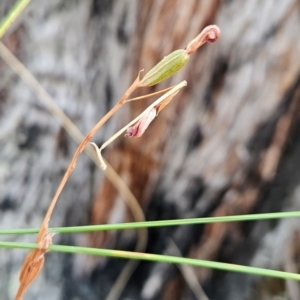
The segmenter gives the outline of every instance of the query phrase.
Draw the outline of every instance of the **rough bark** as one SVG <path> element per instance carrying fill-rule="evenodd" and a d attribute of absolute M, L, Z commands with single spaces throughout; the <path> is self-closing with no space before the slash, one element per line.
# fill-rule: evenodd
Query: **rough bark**
<path fill-rule="evenodd" d="M 178 75 L 157 87 L 138 91 L 137 96 L 164 88 L 186 78 L 188 85 L 159 116 L 140 139 L 121 138 L 105 151 L 104 155 L 122 177 L 138 200 L 148 220 L 226 215 L 299 209 L 299 166 L 300 42 L 300 4 L 296 0 L 258 1 L 193 1 L 165 0 L 126 1 L 120 0 L 56 1 L 33 1 L 20 20 L 3 41 L 22 61 L 84 133 L 116 102 L 141 69 L 148 70 L 163 57 L 175 49 L 182 48 L 208 24 L 217 23 L 223 32 L 218 44 L 205 46 L 192 57 L 188 64 Z M 1 162 L 0 227 L 38 227 L 76 145 L 32 92 L 0 60 L 1 75 L 0 156 Z M 153 229 L 149 230 L 147 252 L 171 254 L 170 238 L 174 240 L 184 256 L 243 264 L 298 272 L 298 220 L 247 222 Z M 27 293 L 26 299 L 104 299 L 125 264 L 122 260 L 99 260 L 51 253 L 46 256 L 46 265 L 42 274 Z M 129 221 L 135 219 L 115 190 L 83 153 L 59 201 L 50 226 Z M 285 299 L 299 299 L 299 287 L 293 282 L 201 269 L 194 270 L 209 299 L 270 299 L 279 294 Z M 184 279 L 175 266 L 141 262 L 120 299 L 195 299 Z M 133 250 L 136 240 L 134 232 L 77 236 L 55 237 L 53 242 Z M 20 251 L 0 250 L 0 292 L 4 299 L 12 299 L 16 290 L 18 272 L 25 253 Z M 150 100 L 129 104 L 101 130 L 94 140 L 100 144 L 118 128 L 142 111 Z M 0 8 L 3 16 L 13 1 L 5 0 Z M 26 237 L 17 240 L 32 240 Z M 5 237 L 9 241 L 17 238 Z"/>

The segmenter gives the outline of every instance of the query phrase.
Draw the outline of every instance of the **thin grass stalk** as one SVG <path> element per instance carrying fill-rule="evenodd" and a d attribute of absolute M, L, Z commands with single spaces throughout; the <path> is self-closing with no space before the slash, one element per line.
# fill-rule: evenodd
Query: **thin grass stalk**
<path fill-rule="evenodd" d="M 155 254 L 133 252 L 116 250 L 82 247 L 58 245 L 49 245 L 48 250 L 55 252 L 81 254 L 94 255 L 117 258 L 139 260 L 167 263 L 184 264 L 194 266 L 222 270 L 261 276 L 265 276 L 286 279 L 290 279 L 300 281 L 300 274 L 286 272 L 280 271 L 247 266 L 204 260 L 197 259 Z M 0 242 L 0 248 L 38 249 L 39 245 L 34 243 Z"/>
<path fill-rule="evenodd" d="M 253 214 L 242 215 L 228 216 L 216 217 L 194 218 L 186 219 L 170 220 L 156 221 L 134 222 L 115 224 L 90 225 L 88 226 L 60 227 L 49 228 L 49 233 L 78 233 L 100 231 L 118 230 L 135 229 L 141 228 L 162 227 L 169 226 L 192 225 L 200 224 L 219 223 L 231 222 L 252 221 L 259 221 L 274 219 L 296 218 L 300 218 L 300 211 L 296 211 L 294 212 L 279 212 L 275 213 Z M 34 234 L 38 233 L 39 229 L 37 228 L 25 229 L 0 229 L 0 235 L 11 235 Z"/>
<path fill-rule="evenodd" d="M 21 13 L 30 2 L 32 0 L 19 0 L 19 2 L 18 0 L 9 12 L 8 12 L 4 18 L 0 23 L 0 39 L 2 38 L 11 25 Z"/>

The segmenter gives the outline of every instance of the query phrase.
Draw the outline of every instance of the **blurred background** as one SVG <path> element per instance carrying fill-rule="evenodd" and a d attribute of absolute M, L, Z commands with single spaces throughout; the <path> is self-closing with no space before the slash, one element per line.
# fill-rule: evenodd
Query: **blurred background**
<path fill-rule="evenodd" d="M 221 38 L 217 43 L 205 45 L 193 55 L 188 63 L 177 75 L 156 87 L 140 89 L 133 96 L 139 96 L 171 86 L 185 79 L 189 83 L 160 114 L 141 138 L 132 139 L 121 137 L 104 151 L 104 156 L 128 186 L 144 213 L 146 220 L 156 220 L 300 210 L 300 37 L 300 2 L 296 0 L 251 1 L 229 0 L 79 0 L 33 0 L 1 41 L 26 67 L 84 135 L 115 104 L 142 69 L 148 70 L 173 50 L 184 48 L 206 25 L 217 24 L 221 29 Z M 22 228 L 39 227 L 50 202 L 76 148 L 76 144 L 38 96 L 7 64 L 1 52 L 0 60 L 0 228 Z M 174 243 L 182 256 L 295 272 L 299 272 L 300 260 L 299 219 L 280 220 L 158 228 L 146 231 L 126 231 L 89 234 L 56 235 L 53 243 L 131 250 L 138 248 L 141 252 L 176 255 Z M 186 276 L 174 265 L 140 262 L 127 283 L 119 299 L 167 300 L 300 299 L 298 282 L 199 268 L 190 268 L 194 275 Z M 78 160 L 76 168 L 61 195 L 50 222 L 51 227 L 138 221 L 143 217 L 133 199 L 128 209 L 128 197 L 114 186 L 84 152 Z M 29 289 L 24 299 L 74 300 L 79 299 L 105 299 L 126 264 L 126 260 L 97 258 L 87 256 L 49 253 L 41 274 Z M 18 276 L 26 251 L 0 249 L 0 293 L 3 300 L 13 299 L 18 286 Z M 94 136 L 93 141 L 100 145 L 139 113 L 156 98 L 127 104 Z M 0 18 L 4 16 L 14 4 L 15 0 L 0 0 Z M 34 242 L 36 236 L 2 237 L 1 240 Z M 195 279 L 198 290 L 204 289 L 198 296 L 189 286 L 191 278 Z"/>

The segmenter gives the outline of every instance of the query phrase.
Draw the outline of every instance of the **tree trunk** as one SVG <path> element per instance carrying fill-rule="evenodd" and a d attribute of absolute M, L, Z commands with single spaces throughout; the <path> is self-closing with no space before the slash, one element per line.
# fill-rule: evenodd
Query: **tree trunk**
<path fill-rule="evenodd" d="M 299 153 L 300 149 L 299 119 L 300 89 L 300 3 L 294 0 L 261 1 L 149 0 L 139 1 L 119 0 L 56 1 L 33 1 L 2 41 L 26 66 L 84 134 L 117 102 L 141 69 L 148 70 L 171 51 L 185 47 L 206 25 L 216 23 L 222 30 L 221 38 L 216 44 L 204 46 L 193 55 L 185 68 L 172 78 L 157 87 L 141 89 L 133 95 L 139 96 L 171 86 L 185 79 L 189 83 L 153 122 L 140 139 L 121 137 L 104 151 L 104 156 L 126 183 L 144 211 L 147 220 L 155 220 L 257 213 L 299 209 L 300 189 Z M 0 61 L 1 74 L 0 87 L 1 106 L 0 155 L 1 163 L 0 228 L 38 227 L 76 148 L 75 144 L 39 99 L 7 66 L 4 61 Z M 173 240 L 183 256 L 298 272 L 299 242 L 298 221 L 293 219 L 159 228 L 148 230 L 147 253 L 174 254 Z M 60 198 L 49 226 L 66 226 L 135 221 L 138 215 L 127 208 L 122 196 L 83 153 Z M 105 299 L 126 261 L 49 253 L 42 273 L 29 289 L 24 299 Z M 194 272 L 209 299 L 272 299 L 276 295 L 286 299 L 300 299 L 299 286 L 294 282 L 195 267 Z M 119 299 L 170 300 L 196 299 L 182 273 L 174 265 L 140 262 Z M 130 231 L 103 234 L 54 236 L 54 243 L 91 246 L 133 250 L 140 236 Z M 0 250 L 0 292 L 4 300 L 14 298 L 18 284 L 18 273 L 26 251 Z M 152 99 L 134 102 L 121 109 L 93 139 L 99 145 L 151 103 Z M 0 4 L 1 17 L 7 12 L 13 1 L 5 0 Z M 2 240 L 34 241 L 34 237 L 2 237 Z"/>

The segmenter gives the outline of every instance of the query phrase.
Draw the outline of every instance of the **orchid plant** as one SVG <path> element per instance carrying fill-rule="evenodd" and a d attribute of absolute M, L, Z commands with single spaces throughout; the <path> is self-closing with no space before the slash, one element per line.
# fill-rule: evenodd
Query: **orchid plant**
<path fill-rule="evenodd" d="M 147 95 L 137 98 L 128 99 L 131 94 L 139 87 L 152 86 L 161 82 L 172 76 L 180 70 L 188 61 L 190 55 L 207 42 L 212 43 L 217 41 L 220 36 L 220 29 L 215 25 L 211 25 L 204 28 L 202 32 L 183 49 L 177 50 L 166 56 L 141 79 L 139 73 L 136 79 L 113 108 L 93 127 L 80 144 L 75 152 L 71 161 L 51 202 L 40 228 L 36 241 L 38 248 L 31 251 L 26 257 L 21 269 L 20 276 L 20 284 L 15 300 L 21 300 L 27 289 L 41 271 L 45 260 L 44 256 L 52 242 L 53 233 L 49 233 L 49 222 L 54 208 L 61 192 L 75 167 L 77 159 L 79 155 L 89 142 L 95 148 L 102 168 L 106 170 L 106 165 L 100 152 L 124 132 L 126 131 L 125 137 L 136 138 L 141 137 L 153 120 L 159 113 L 188 82 L 184 81 L 174 86 L 156 93 Z M 125 103 L 136 100 L 140 100 L 160 93 L 164 93 L 162 96 L 146 108 L 142 113 L 107 140 L 99 149 L 95 143 L 90 142 L 94 135 L 108 119 L 114 115 Z"/>

